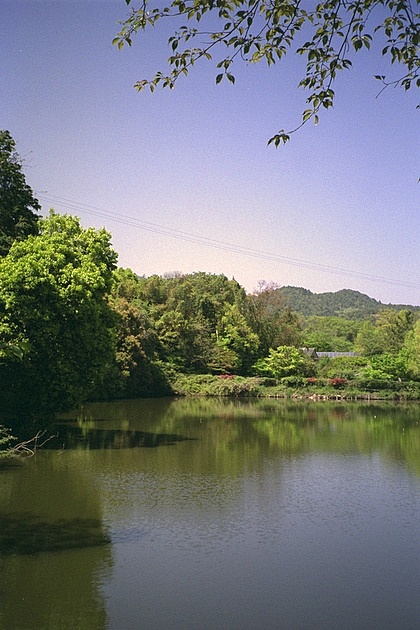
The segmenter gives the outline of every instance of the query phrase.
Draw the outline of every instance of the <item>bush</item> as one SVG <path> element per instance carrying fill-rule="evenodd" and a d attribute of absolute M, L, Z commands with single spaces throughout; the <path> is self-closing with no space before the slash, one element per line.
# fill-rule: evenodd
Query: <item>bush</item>
<path fill-rule="evenodd" d="M 285 386 L 288 387 L 293 387 L 293 388 L 306 386 L 307 380 L 307 379 L 297 376 L 287 376 L 280 379 L 280 383 Z"/>
<path fill-rule="evenodd" d="M 323 365 L 319 364 L 319 373 L 328 378 L 332 378 L 339 377 L 347 380 L 351 380 L 359 377 L 365 367 L 369 364 L 369 360 L 365 357 L 357 356 L 346 356 L 344 357 L 339 357 L 333 358 Z"/>
<path fill-rule="evenodd" d="M 337 377 L 330 379 L 330 385 L 331 385 L 335 388 L 341 388 L 345 386 L 347 382 L 345 378 Z"/>

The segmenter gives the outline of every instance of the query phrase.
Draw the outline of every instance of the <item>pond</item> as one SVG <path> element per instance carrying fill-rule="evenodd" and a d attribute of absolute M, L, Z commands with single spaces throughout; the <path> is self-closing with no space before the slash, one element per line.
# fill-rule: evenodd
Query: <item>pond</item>
<path fill-rule="evenodd" d="M 420 464 L 420 405 L 293 402 L 269 399 L 243 401 L 190 398 L 128 401 L 90 404 L 64 418 L 56 433 L 34 457 L 0 468 L 0 628 L 140 630 L 339 629 L 413 629 L 418 627 Z"/>

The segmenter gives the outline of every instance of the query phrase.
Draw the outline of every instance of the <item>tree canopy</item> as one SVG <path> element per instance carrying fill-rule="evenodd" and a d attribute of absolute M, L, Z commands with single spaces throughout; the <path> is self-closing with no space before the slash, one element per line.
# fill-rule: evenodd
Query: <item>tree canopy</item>
<path fill-rule="evenodd" d="M 26 236 L 37 233 L 37 224 L 38 218 L 37 214 L 41 208 L 31 189 L 27 184 L 22 169 L 22 163 L 15 149 L 15 142 L 7 130 L 0 130 L 0 257 L 5 256 L 14 240 L 27 238 Z"/>
<path fill-rule="evenodd" d="M 83 229 L 76 218 L 52 213 L 49 218 L 39 221 L 39 234 L 13 243 L 8 254 L 0 262 L 0 339 L 5 347 L 0 353 L 0 397 L 3 409 L 15 414 L 37 415 L 63 410 L 82 402 L 100 381 L 115 353 L 113 333 L 115 317 L 105 298 L 111 287 L 112 272 L 117 257 L 110 245 L 110 236 L 105 230 Z M 23 345 L 25 349 L 23 358 L 5 350 Z"/>
<path fill-rule="evenodd" d="M 302 115 L 301 123 L 291 130 L 282 129 L 268 141 L 277 145 L 288 142 L 291 134 L 311 119 L 317 124 L 320 110 L 333 107 L 335 93 L 333 87 L 338 72 L 352 67 L 352 54 L 364 49 L 369 50 L 374 39 L 379 41 L 382 47 L 382 55 L 403 68 L 400 73 L 391 77 L 382 74 L 374 75 L 381 84 L 381 90 L 391 85 L 408 90 L 414 85 L 420 87 L 418 45 L 420 37 L 419 14 L 415 12 L 413 0 L 327 0 L 316 3 L 299 0 L 172 0 L 162 3 L 155 0 L 142 0 L 140 8 L 133 9 L 113 42 L 120 48 L 132 44 L 133 35 L 149 27 L 155 27 L 158 21 L 172 19 L 174 23 L 174 30 L 168 41 L 172 53 L 168 59 L 169 71 L 159 71 L 150 79 L 138 80 L 135 86 L 139 91 L 148 86 L 152 92 L 158 85 L 173 88 L 180 75 L 186 75 L 199 59 L 216 60 L 216 84 L 225 78 L 234 84 L 234 62 L 256 63 L 264 60 L 269 66 L 283 58 L 287 53 L 294 52 L 304 57 L 306 69 L 298 85 L 308 91 L 307 106 Z M 132 0 L 125 0 L 128 6 Z"/>

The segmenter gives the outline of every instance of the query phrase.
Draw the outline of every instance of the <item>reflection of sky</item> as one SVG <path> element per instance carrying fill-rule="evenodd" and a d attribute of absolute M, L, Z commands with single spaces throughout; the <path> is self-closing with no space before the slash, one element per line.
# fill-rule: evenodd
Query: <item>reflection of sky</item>
<path fill-rule="evenodd" d="M 310 628 L 374 628 L 403 626 L 414 629 L 416 619 L 414 591 L 417 580 L 416 543 L 416 523 L 418 516 L 413 485 L 402 466 L 395 465 L 386 469 L 378 458 L 363 456 L 329 456 L 314 453 L 299 457 L 283 458 L 281 454 L 266 461 L 255 474 L 245 472 L 241 478 L 179 472 L 146 474 L 143 470 L 119 476 L 119 483 L 115 485 L 110 477 L 105 483 L 109 518 L 116 524 L 115 565 L 111 580 L 103 584 L 111 627 L 135 627 L 136 620 L 141 614 L 144 627 L 187 628 Z"/>
<path fill-rule="evenodd" d="M 317 127 L 307 126 L 282 149 L 265 148 L 267 139 L 280 128 L 295 127 L 305 106 L 305 94 L 294 89 L 299 79 L 297 60 L 293 58 L 268 71 L 263 65 L 235 68 L 236 84 L 215 86 L 213 67 L 203 64 L 173 91 L 137 94 L 131 87 L 136 80 L 152 74 L 168 54 L 153 34 L 135 40 L 133 47 L 119 52 L 110 43 L 126 10 L 123 0 L 104 2 L 14 2 L 5 0 L 1 25 L 2 67 L 2 126 L 10 130 L 25 161 L 25 174 L 40 198 L 52 195 L 62 203 L 43 201 L 44 211 L 51 205 L 80 215 L 84 225 L 107 225 L 122 264 L 143 275 L 178 270 L 224 273 L 252 290 L 261 278 L 321 291 L 354 288 L 386 302 L 420 304 L 417 271 L 419 267 L 418 174 L 418 143 L 414 94 L 392 90 L 375 99 L 379 86 L 371 75 L 388 72 L 377 58 L 361 54 L 352 71 L 344 74 L 338 82 L 335 110 L 325 114 Z M 212 248 L 92 215 L 82 203 L 127 216 L 285 258 L 282 262 Z M 415 288 L 369 280 L 358 275 L 346 277 L 290 264 L 295 259 L 416 284 Z M 61 201 L 65 198 L 77 203 L 70 206 Z"/>

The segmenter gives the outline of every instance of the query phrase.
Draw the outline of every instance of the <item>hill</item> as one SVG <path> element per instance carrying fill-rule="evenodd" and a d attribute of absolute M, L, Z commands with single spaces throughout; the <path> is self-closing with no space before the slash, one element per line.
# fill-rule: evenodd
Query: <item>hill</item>
<path fill-rule="evenodd" d="M 377 300 L 355 290 L 345 289 L 335 292 L 329 292 L 316 294 L 305 288 L 289 286 L 285 286 L 277 289 L 276 290 L 281 296 L 289 308 L 306 316 L 338 316 L 350 319 L 361 319 L 379 312 L 385 309 L 391 309 L 400 310 L 405 309 L 420 312 L 420 306 L 402 305 L 384 304 Z"/>

